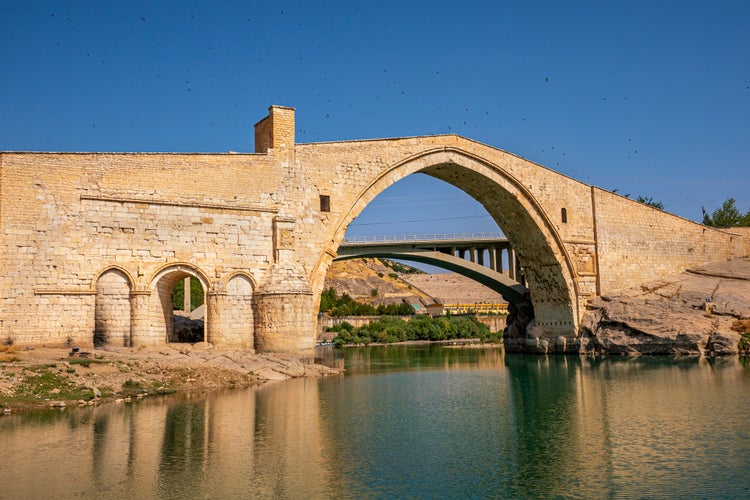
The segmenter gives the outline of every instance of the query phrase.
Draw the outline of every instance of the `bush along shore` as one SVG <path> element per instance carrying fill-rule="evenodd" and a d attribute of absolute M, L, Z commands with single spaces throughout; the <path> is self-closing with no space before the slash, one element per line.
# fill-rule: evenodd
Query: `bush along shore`
<path fill-rule="evenodd" d="M 393 343 L 411 341 L 439 341 L 463 339 L 477 339 L 483 343 L 502 343 L 502 333 L 491 333 L 487 325 L 481 323 L 472 316 L 445 316 L 434 318 L 427 316 L 416 316 L 407 321 L 399 317 L 384 317 L 380 320 L 355 328 L 347 321 L 326 330 L 337 333 L 333 340 L 335 346 L 340 347 L 347 345 L 368 345 L 374 343 Z"/>

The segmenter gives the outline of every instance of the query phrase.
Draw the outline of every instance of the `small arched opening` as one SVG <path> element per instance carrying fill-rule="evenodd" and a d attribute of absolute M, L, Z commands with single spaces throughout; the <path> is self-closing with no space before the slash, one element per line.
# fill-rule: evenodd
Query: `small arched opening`
<path fill-rule="evenodd" d="M 223 309 L 224 329 L 224 343 L 249 348 L 254 348 L 254 328 L 253 295 L 255 287 L 251 277 L 239 273 L 230 277 L 226 284 L 226 303 Z"/>
<path fill-rule="evenodd" d="M 160 324 L 154 325 L 166 334 L 166 341 L 170 343 L 194 343 L 206 341 L 206 310 L 205 305 L 206 283 L 204 278 L 197 271 L 185 266 L 176 266 L 165 269 L 158 273 L 154 281 L 156 292 L 155 296 L 160 314 L 156 314 L 156 319 Z"/>
<path fill-rule="evenodd" d="M 128 275 L 120 269 L 112 268 L 101 273 L 96 280 L 95 319 L 95 325 L 93 335 L 93 344 L 95 348 L 106 349 L 108 345 L 119 346 L 131 346 L 130 329 L 131 312 L 130 297 L 131 284 Z"/>

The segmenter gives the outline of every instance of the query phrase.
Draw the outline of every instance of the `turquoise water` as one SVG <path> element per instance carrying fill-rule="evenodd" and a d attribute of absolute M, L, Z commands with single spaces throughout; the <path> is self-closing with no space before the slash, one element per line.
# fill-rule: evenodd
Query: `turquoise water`
<path fill-rule="evenodd" d="M 347 375 L 318 380 L 302 379 L 270 384 L 256 389 L 146 400 L 133 405 L 114 405 L 0 418 L 0 441 L 5 467 L 0 498 L 677 498 L 750 498 L 750 366 L 734 358 L 716 361 L 663 358 L 594 358 L 505 355 L 498 349 L 453 349 L 431 345 L 345 349 Z"/>

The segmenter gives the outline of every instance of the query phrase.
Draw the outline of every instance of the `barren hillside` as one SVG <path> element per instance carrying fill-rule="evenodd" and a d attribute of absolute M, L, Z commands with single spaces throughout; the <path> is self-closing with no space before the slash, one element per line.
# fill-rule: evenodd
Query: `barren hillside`
<path fill-rule="evenodd" d="M 410 284 L 430 294 L 438 303 L 451 304 L 491 303 L 498 304 L 506 302 L 500 294 L 481 284 L 465 276 L 455 273 L 447 273 L 443 274 L 422 274 L 406 275 L 401 278 Z"/>
<path fill-rule="evenodd" d="M 505 302 L 500 294 L 466 277 L 455 273 L 433 274 L 420 273 L 407 274 L 397 273 L 378 259 L 352 259 L 334 262 L 329 269 L 325 284 L 325 288 L 332 287 L 340 294 L 346 293 L 354 299 L 376 305 L 383 303 L 399 303 L 405 300 L 411 304 L 417 302 L 426 305 L 436 302 L 445 303 L 501 303 Z"/>
<path fill-rule="evenodd" d="M 353 259 L 333 262 L 327 273 L 324 288 L 332 287 L 341 295 L 345 293 L 358 301 L 370 303 L 374 305 L 407 302 L 411 304 L 418 303 L 425 305 L 432 303 L 432 297 L 402 280 L 399 276 L 403 276 L 384 264 L 378 259 Z"/>

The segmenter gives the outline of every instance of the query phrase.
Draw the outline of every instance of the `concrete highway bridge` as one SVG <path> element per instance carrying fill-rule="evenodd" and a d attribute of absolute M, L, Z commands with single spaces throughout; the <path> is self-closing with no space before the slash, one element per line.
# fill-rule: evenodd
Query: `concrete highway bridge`
<path fill-rule="evenodd" d="M 408 260 L 433 265 L 467 276 L 501 294 L 509 302 L 521 301 L 528 290 L 517 278 L 523 281 L 522 272 L 509 241 L 500 233 L 452 233 L 450 234 L 435 234 L 346 237 L 339 247 L 337 257 L 333 260 L 341 260 L 362 257 L 373 257 Z M 502 273 L 505 266 L 507 273 Z"/>
<path fill-rule="evenodd" d="M 620 288 L 632 287 L 703 263 L 749 255 L 750 243 L 740 233 L 710 228 L 582 182 L 498 148 L 453 134 L 301 144 L 295 140 L 295 109 L 271 105 L 267 116 L 255 124 L 255 151 L 243 153 L 108 153 L 0 152 L 0 340 L 18 345 L 93 345 L 158 346 L 182 340 L 175 335 L 172 296 L 175 285 L 189 276 L 199 281 L 205 295 L 204 340 L 218 346 L 310 355 L 314 352 L 317 310 L 330 262 L 348 252 L 344 239 L 348 226 L 372 200 L 394 183 L 417 172 L 454 184 L 480 203 L 507 238 L 531 296 L 522 322 L 520 312 L 508 329 L 521 345 L 544 345 L 557 352 L 577 352 L 580 327 L 589 300 Z M 393 248 L 392 255 L 404 255 L 405 248 Z M 418 247 L 412 258 L 429 250 Z"/>

